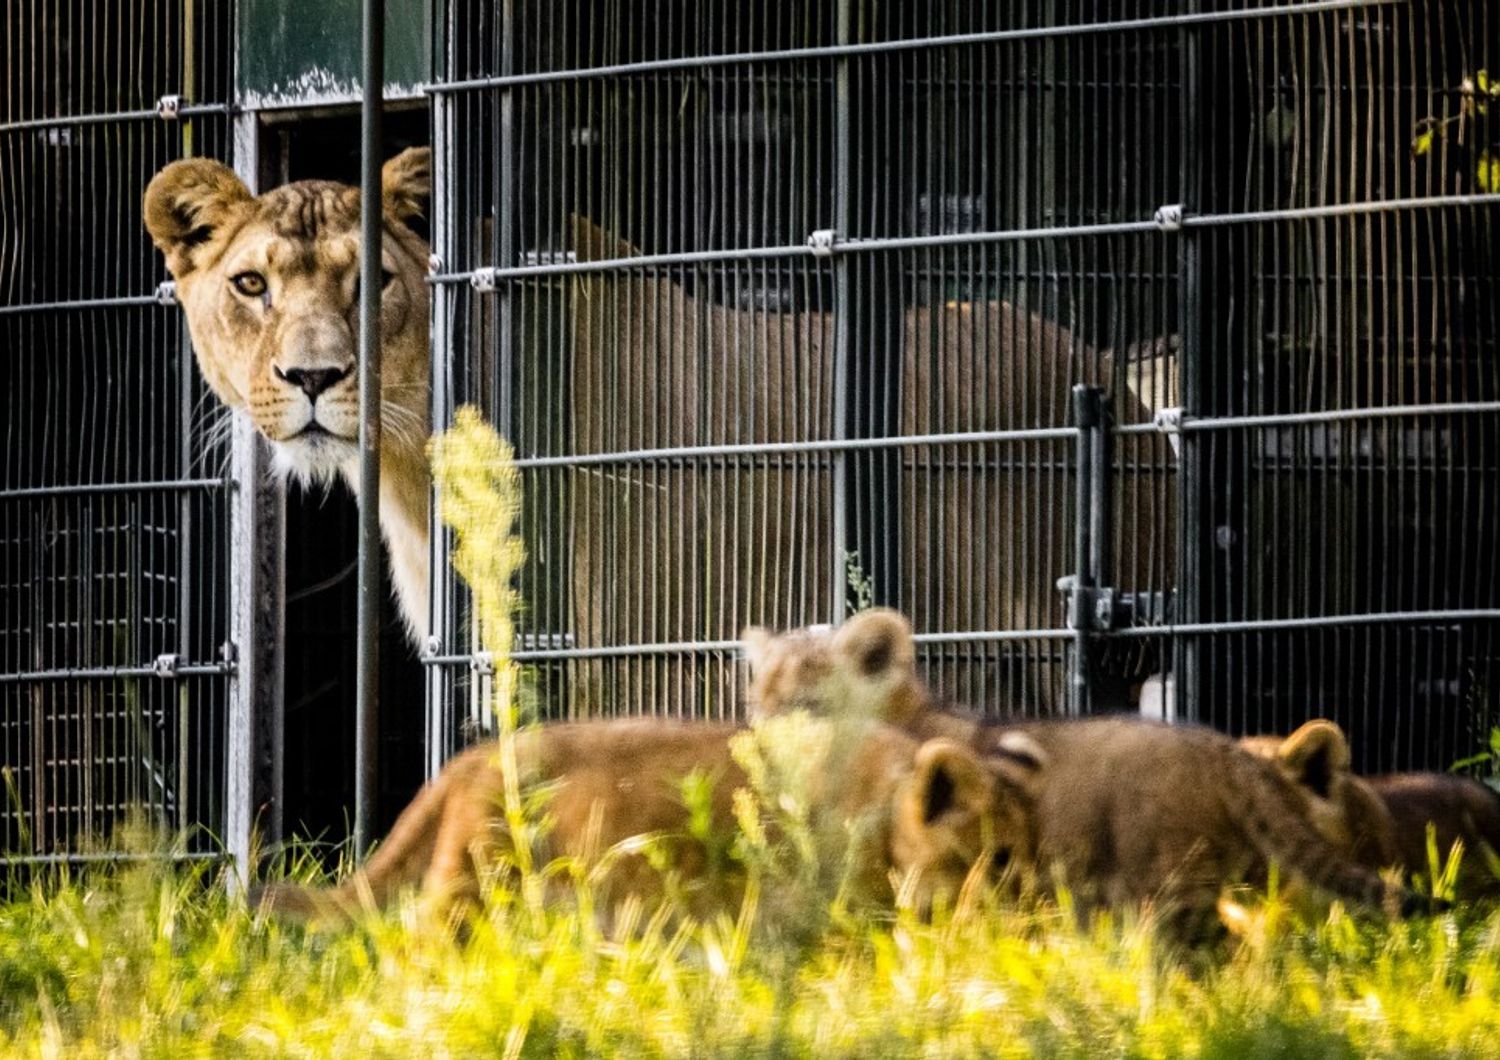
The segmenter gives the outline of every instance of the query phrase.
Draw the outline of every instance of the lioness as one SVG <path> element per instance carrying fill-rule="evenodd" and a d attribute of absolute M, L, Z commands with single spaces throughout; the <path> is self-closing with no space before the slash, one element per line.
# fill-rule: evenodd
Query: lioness
<path fill-rule="evenodd" d="M 326 181 L 300 181 L 254 197 L 231 169 L 216 161 L 201 158 L 173 162 L 154 177 L 144 194 L 144 223 L 173 275 L 203 376 L 227 407 L 247 415 L 272 446 L 279 467 L 307 483 L 341 477 L 356 486 L 359 422 L 356 359 L 360 236 L 359 189 Z M 417 643 L 426 621 L 428 594 L 428 475 L 424 449 L 429 432 L 428 293 L 425 277 L 429 246 L 404 223 L 416 216 L 430 187 L 429 150 L 408 149 L 383 168 L 382 416 L 380 519 L 391 557 L 391 575 L 408 633 Z"/>
<path fill-rule="evenodd" d="M 655 833 L 671 870 L 689 883 L 700 905 L 721 906 L 736 890 L 740 874 L 736 866 L 719 864 L 716 878 L 704 835 L 690 833 L 690 813 L 680 782 L 692 772 L 708 777 L 711 830 L 722 835 L 734 827 L 734 793 L 749 786 L 744 770 L 731 752 L 731 740 L 745 729 L 730 726 L 645 720 L 619 720 L 552 725 L 521 732 L 513 740 L 517 785 L 549 784 L 543 859 L 565 855 L 590 861 L 614 847 L 594 895 L 606 907 L 626 896 L 659 897 L 664 879 L 643 851 L 619 845 L 633 837 Z M 861 840 L 854 859 L 854 882 L 867 894 L 889 893 L 891 873 L 912 875 L 918 904 L 955 890 L 985 852 L 1002 864 L 1012 856 L 1027 857 L 1023 792 L 1010 790 L 1005 770 L 992 768 L 964 745 L 945 740 L 918 741 L 891 726 L 840 726 L 812 793 L 815 813 L 857 822 Z M 419 793 L 365 866 L 346 882 L 330 889 L 277 884 L 258 891 L 259 908 L 301 918 L 350 915 L 366 900 L 383 907 L 403 887 L 420 884 L 423 905 L 440 910 L 474 902 L 479 893 L 481 867 L 506 848 L 505 767 L 499 744 L 488 744 L 458 755 Z"/>
<path fill-rule="evenodd" d="M 790 704 L 864 713 L 914 730 L 963 737 L 989 758 L 1009 760 L 1011 777 L 1028 790 L 1033 814 L 1035 871 L 1043 884 L 1065 884 L 1080 901 L 1080 908 L 1148 901 L 1163 911 L 1170 932 L 1194 932 L 1209 919 L 1226 885 L 1262 878 L 1270 861 L 1337 895 L 1390 912 L 1414 910 L 1419 900 L 1332 846 L 1310 823 L 1310 795 L 1271 765 L 1211 730 L 1118 717 L 987 725 L 973 716 L 942 711 L 916 674 L 911 628 L 901 615 L 885 609 L 859 614 L 835 631 L 799 631 L 777 637 L 753 628 L 744 635 L 753 676 L 751 692 L 755 712 L 770 717 Z"/>

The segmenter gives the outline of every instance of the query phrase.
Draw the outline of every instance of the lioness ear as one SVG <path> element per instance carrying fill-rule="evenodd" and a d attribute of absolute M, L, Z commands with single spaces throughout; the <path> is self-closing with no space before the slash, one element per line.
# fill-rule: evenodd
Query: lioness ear
<path fill-rule="evenodd" d="M 165 255 L 168 267 L 174 276 L 180 279 L 191 272 L 194 266 L 193 250 L 209 240 L 245 204 L 254 200 L 249 190 L 230 168 L 215 160 L 195 158 L 172 163 L 159 172 L 147 187 L 143 203 L 145 225 L 155 244 Z"/>
<path fill-rule="evenodd" d="M 890 608 L 875 608 L 858 614 L 848 620 L 835 633 L 834 650 L 851 661 L 857 674 L 864 680 L 915 673 L 915 651 L 911 625 L 904 615 Z"/>
<path fill-rule="evenodd" d="M 431 150 L 425 146 L 406 149 L 386 162 L 382 169 L 382 192 L 384 209 L 403 221 L 422 214 L 423 206 L 431 191 Z"/>
<path fill-rule="evenodd" d="M 1286 770 L 1298 783 L 1324 798 L 1329 796 L 1335 775 L 1350 770 L 1351 756 L 1346 736 L 1338 725 L 1325 719 L 1315 719 L 1304 724 L 1283 741 L 1278 756 Z"/>

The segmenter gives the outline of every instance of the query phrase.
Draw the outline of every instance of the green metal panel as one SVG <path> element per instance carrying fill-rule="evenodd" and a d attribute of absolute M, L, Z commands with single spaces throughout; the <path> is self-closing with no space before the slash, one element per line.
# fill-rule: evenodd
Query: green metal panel
<path fill-rule="evenodd" d="M 361 0 L 241 0 L 238 6 L 238 105 L 249 109 L 351 102 L 360 98 Z M 386 94 L 388 98 L 414 97 L 430 75 L 431 33 L 426 0 L 387 0 L 385 39 Z"/>

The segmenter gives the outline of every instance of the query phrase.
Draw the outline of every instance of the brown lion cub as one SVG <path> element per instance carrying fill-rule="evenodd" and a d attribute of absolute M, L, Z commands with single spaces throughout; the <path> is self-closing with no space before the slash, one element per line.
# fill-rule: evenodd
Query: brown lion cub
<path fill-rule="evenodd" d="M 1326 719 L 1313 719 L 1285 737 L 1264 734 L 1240 739 L 1239 746 L 1276 764 L 1286 778 L 1306 792 L 1309 821 L 1331 843 L 1364 866 L 1381 870 L 1399 863 L 1394 823 L 1389 809 L 1371 785 L 1352 771 L 1349 744 L 1341 727 Z"/>
<path fill-rule="evenodd" d="M 1391 912 L 1416 908 L 1416 897 L 1387 883 L 1326 841 L 1310 823 L 1309 792 L 1287 780 L 1271 763 L 1253 756 L 1212 730 L 1117 717 L 998 725 L 939 708 L 916 674 L 911 629 L 899 613 L 882 610 L 863 613 L 833 631 L 805 630 L 777 637 L 752 628 L 744 637 L 752 670 L 751 705 L 759 715 L 773 715 L 790 704 L 851 712 L 896 723 L 913 731 L 963 737 L 992 760 L 1009 761 L 1008 776 L 1027 790 L 1031 803 L 1035 875 L 1045 884 L 1066 885 L 1084 910 L 1097 904 L 1153 903 L 1168 919 L 1169 930 L 1195 929 L 1210 919 L 1225 885 L 1263 879 L 1270 861 L 1338 896 Z"/>
<path fill-rule="evenodd" d="M 1500 795 L 1486 785 L 1472 779 L 1449 774 L 1415 772 L 1371 776 L 1366 782 L 1388 809 L 1393 822 L 1395 852 L 1404 871 L 1427 876 L 1431 872 L 1426 834 L 1429 823 L 1433 826 L 1436 849 L 1440 859 L 1448 856 L 1456 841 L 1464 842 L 1455 890 L 1460 898 L 1500 897 Z"/>
<path fill-rule="evenodd" d="M 713 833 L 732 836 L 735 792 L 749 784 L 731 749 L 734 736 L 750 731 L 726 725 L 620 720 L 544 726 L 515 736 L 514 755 L 520 785 L 551 785 L 540 864 L 560 855 L 592 861 L 614 848 L 594 894 L 602 909 L 625 897 L 660 898 L 666 882 L 658 869 L 664 849 L 668 870 L 687 886 L 692 908 L 720 906 L 739 892 L 736 866 L 718 865 L 702 834 L 689 834 L 691 809 L 684 800 L 680 781 L 694 773 L 711 779 L 708 799 Z M 920 742 L 890 726 L 867 725 L 840 732 L 823 763 L 813 796 L 815 813 L 860 824 L 853 880 L 874 898 L 889 897 L 891 876 L 911 874 L 918 904 L 959 888 L 980 856 L 1000 849 L 1002 861 L 1010 847 L 999 839 L 1014 829 L 1019 797 L 1005 791 L 1003 776 L 965 746 L 944 739 Z M 366 904 L 383 908 L 402 888 L 419 885 L 424 905 L 437 911 L 479 899 L 481 869 L 502 851 L 506 841 L 505 774 L 498 743 L 462 752 L 418 794 L 365 866 L 344 883 L 327 889 L 277 883 L 258 891 L 259 908 L 299 918 L 350 916 Z M 644 851 L 625 841 L 650 834 L 659 841 L 655 866 Z"/>

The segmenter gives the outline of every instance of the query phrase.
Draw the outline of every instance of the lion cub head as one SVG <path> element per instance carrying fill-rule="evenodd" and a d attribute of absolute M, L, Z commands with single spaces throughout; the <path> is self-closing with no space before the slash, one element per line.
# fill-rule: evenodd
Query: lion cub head
<path fill-rule="evenodd" d="M 858 715 L 904 728 L 931 708 L 931 698 L 917 676 L 915 650 L 909 621 L 894 609 L 878 608 L 859 613 L 839 627 L 813 626 L 777 634 L 761 627 L 748 627 L 741 633 L 752 674 L 747 695 L 752 718 L 765 718 L 796 709 L 806 709 L 815 714 L 845 716 Z"/>
<path fill-rule="evenodd" d="M 1287 736 L 1261 735 L 1242 738 L 1239 745 L 1255 755 L 1274 761 L 1282 773 L 1307 795 L 1305 804 L 1309 821 L 1326 840 L 1358 862 L 1372 868 L 1384 868 L 1397 863 L 1393 821 L 1389 811 L 1374 789 L 1351 770 L 1351 755 L 1346 736 L 1338 725 L 1326 719 L 1312 719 Z"/>
<path fill-rule="evenodd" d="M 231 169 L 216 161 L 198 158 L 172 163 L 155 176 L 145 192 L 144 223 L 173 275 L 202 373 L 224 404 L 248 414 L 257 430 L 272 443 L 279 466 L 305 480 L 326 480 L 358 463 L 358 383 L 356 365 L 360 235 L 359 189 L 327 181 L 303 180 L 254 197 Z M 384 211 L 382 327 L 383 406 L 390 441 L 419 455 L 427 435 L 428 411 L 426 244 L 406 226 L 429 191 L 429 150 L 412 148 L 386 163 L 383 172 Z"/>

